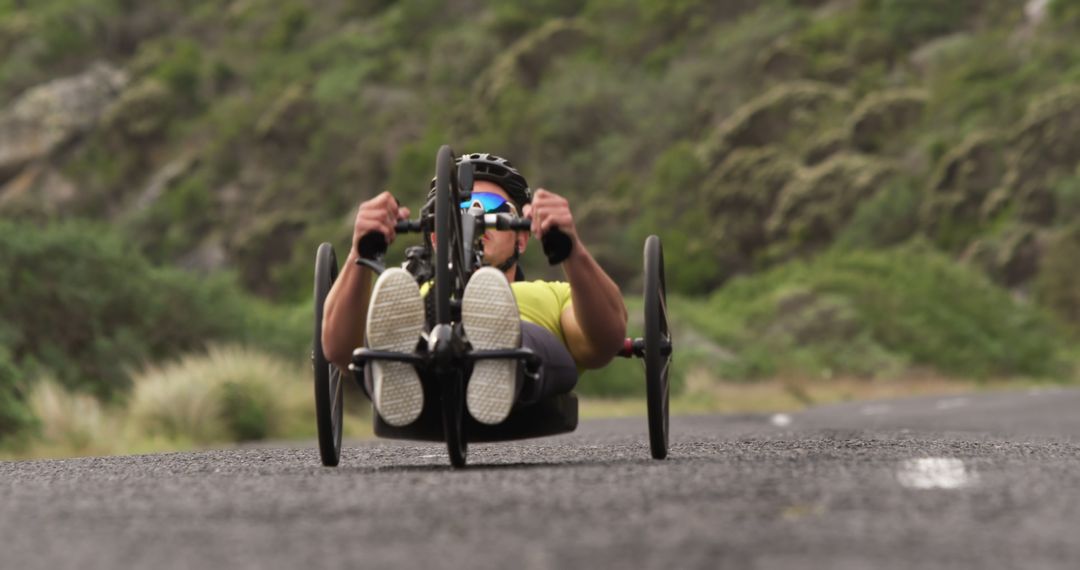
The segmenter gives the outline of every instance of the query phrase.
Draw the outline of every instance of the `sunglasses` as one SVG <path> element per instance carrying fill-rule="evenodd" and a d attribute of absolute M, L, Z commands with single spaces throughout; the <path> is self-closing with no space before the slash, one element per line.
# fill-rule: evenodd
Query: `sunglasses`
<path fill-rule="evenodd" d="M 470 200 L 461 202 L 460 207 L 463 210 L 467 210 L 477 207 L 482 208 L 485 213 L 506 213 L 517 214 L 516 207 L 505 198 L 497 194 L 484 192 L 472 192 Z"/>

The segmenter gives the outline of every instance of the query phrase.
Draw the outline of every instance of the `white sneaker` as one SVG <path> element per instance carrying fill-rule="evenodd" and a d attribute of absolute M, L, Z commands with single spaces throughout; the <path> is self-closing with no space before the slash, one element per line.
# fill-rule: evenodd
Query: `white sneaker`
<path fill-rule="evenodd" d="M 521 339 L 520 313 L 511 287 L 504 274 L 491 267 L 484 267 L 474 273 L 467 284 L 463 295 L 461 316 L 463 328 L 474 350 L 483 350 L 519 348 Z M 475 363 L 466 393 L 467 409 L 476 420 L 485 424 L 499 424 L 509 415 L 516 396 L 517 360 L 482 360 Z"/>
<path fill-rule="evenodd" d="M 373 289 L 368 311 L 365 337 L 366 345 L 371 349 L 394 352 L 414 353 L 425 324 L 425 313 L 419 289 L 413 277 L 402 268 L 388 268 L 379 277 Z M 373 384 L 373 403 L 378 413 L 387 424 L 394 426 L 403 426 L 415 421 L 423 409 L 424 397 L 420 380 L 412 364 L 400 362 L 370 361 Z"/>

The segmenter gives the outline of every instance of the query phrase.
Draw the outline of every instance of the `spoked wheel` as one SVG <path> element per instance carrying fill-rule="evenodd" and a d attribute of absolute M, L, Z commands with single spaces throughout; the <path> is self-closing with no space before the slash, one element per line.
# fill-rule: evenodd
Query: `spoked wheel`
<path fill-rule="evenodd" d="M 451 299 L 457 297 L 463 284 L 459 274 L 463 269 L 460 215 L 453 177 L 455 166 L 453 153 L 449 146 L 443 145 L 437 154 L 436 175 L 435 227 L 436 238 L 435 253 L 436 257 L 434 294 L 435 298 L 436 327 L 451 326 L 453 320 Z M 445 437 L 451 462 L 455 468 L 466 465 L 467 443 L 464 427 L 464 410 L 465 400 L 464 379 L 458 370 L 446 370 L 444 362 L 444 368 L 437 376 L 440 383 Z M 451 351 L 451 346 L 436 346 L 436 360 L 440 350 Z"/>
<path fill-rule="evenodd" d="M 644 356 L 647 385 L 647 407 L 651 454 L 656 459 L 664 459 L 667 455 L 669 436 L 669 373 L 672 351 L 672 341 L 669 329 L 666 302 L 666 288 L 662 247 L 659 236 L 651 235 L 646 240 L 644 252 L 644 262 L 645 284 L 644 289 L 645 345 Z"/>
<path fill-rule="evenodd" d="M 317 250 L 314 280 L 314 323 L 312 357 L 318 437 L 321 460 L 324 465 L 332 467 L 339 465 L 342 436 L 343 402 L 343 391 L 342 372 L 324 357 L 321 339 L 324 302 L 338 273 L 338 266 L 333 248 L 330 243 L 322 243 Z"/>

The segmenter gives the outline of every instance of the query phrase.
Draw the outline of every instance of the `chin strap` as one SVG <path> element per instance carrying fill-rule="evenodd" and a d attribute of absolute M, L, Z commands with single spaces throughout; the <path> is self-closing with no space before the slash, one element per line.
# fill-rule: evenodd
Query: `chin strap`
<path fill-rule="evenodd" d="M 520 250 L 516 241 L 515 240 L 514 250 L 513 254 L 509 257 L 503 263 L 496 266 L 497 269 L 504 273 L 507 271 L 518 262 L 520 255 Z"/>

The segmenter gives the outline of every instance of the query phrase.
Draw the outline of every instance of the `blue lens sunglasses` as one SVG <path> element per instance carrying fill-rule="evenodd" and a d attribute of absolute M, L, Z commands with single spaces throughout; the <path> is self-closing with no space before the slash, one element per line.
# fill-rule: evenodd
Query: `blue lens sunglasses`
<path fill-rule="evenodd" d="M 464 211 L 479 206 L 486 213 L 509 213 L 516 214 L 516 208 L 505 198 L 497 194 L 484 192 L 472 192 L 470 200 L 461 202 L 460 207 Z"/>

